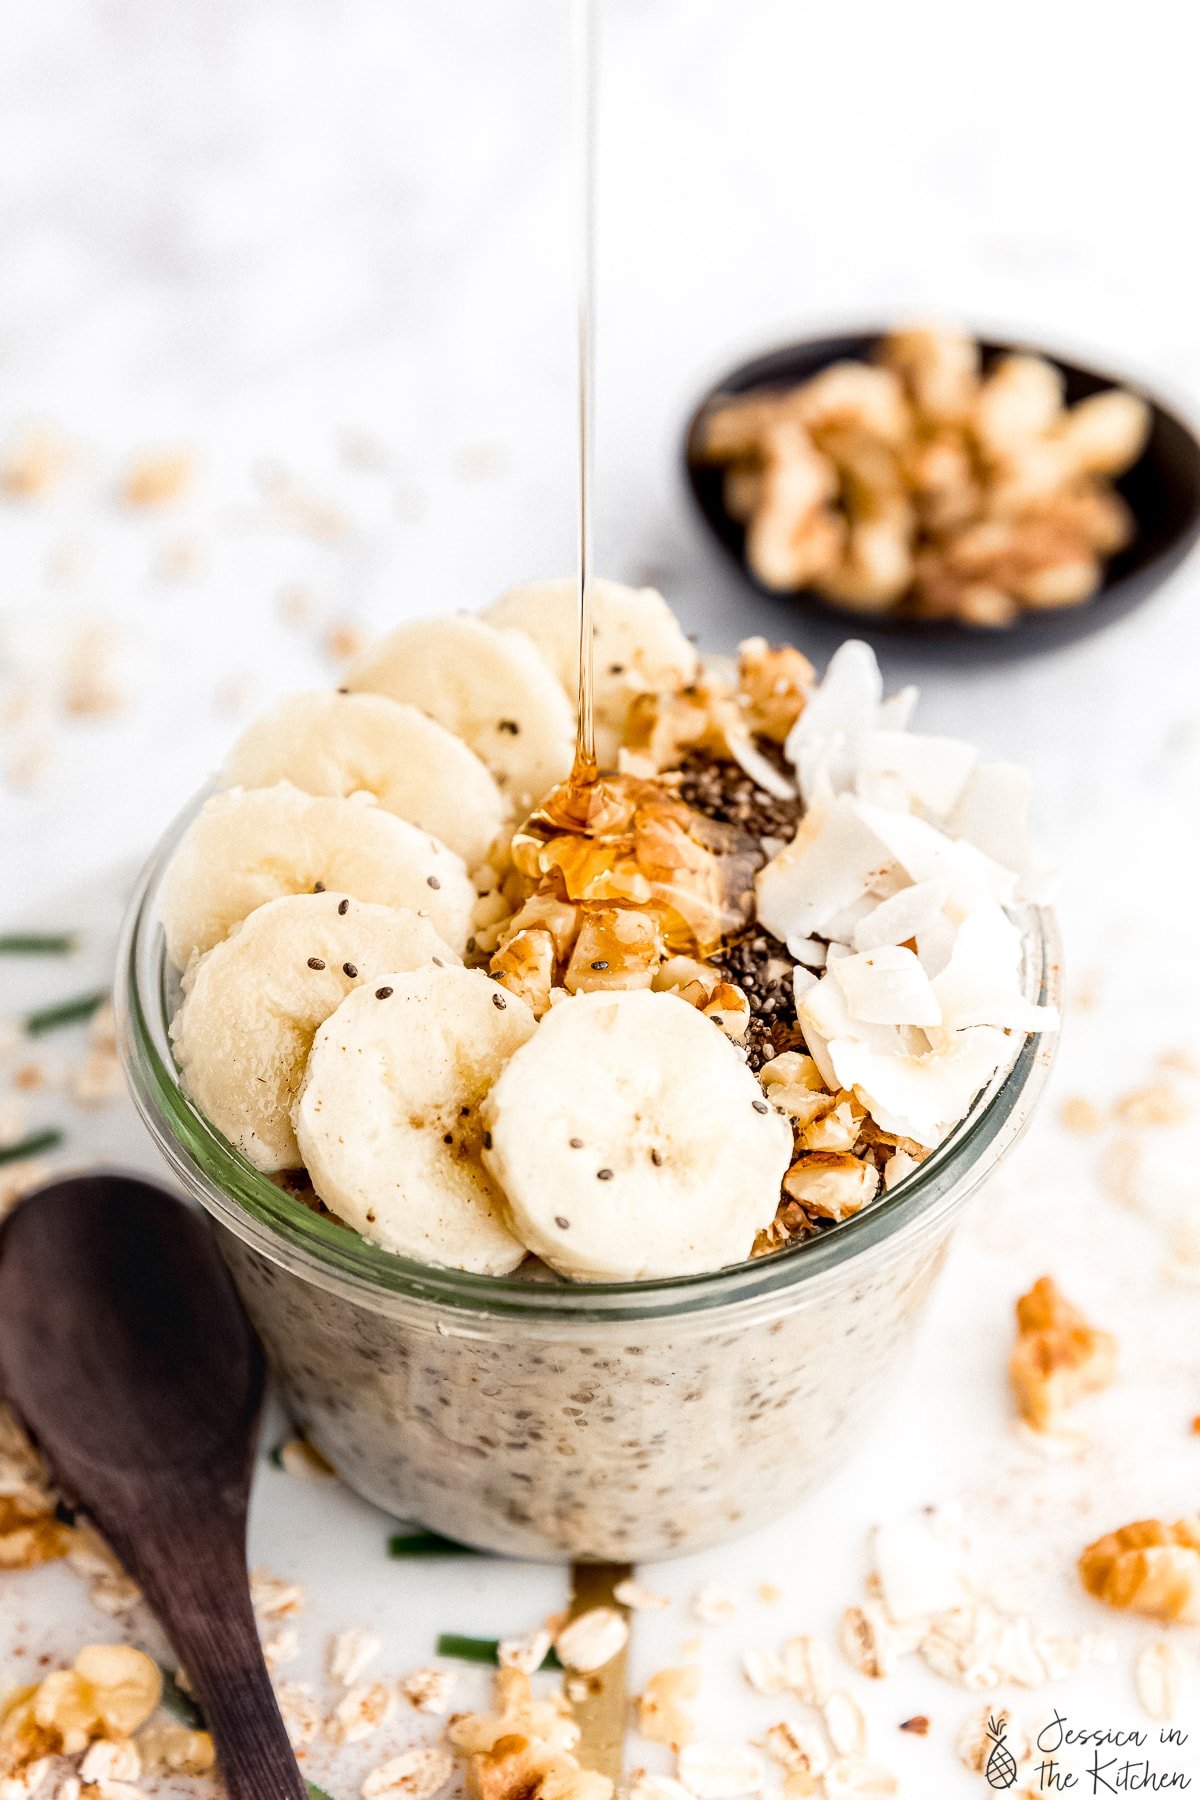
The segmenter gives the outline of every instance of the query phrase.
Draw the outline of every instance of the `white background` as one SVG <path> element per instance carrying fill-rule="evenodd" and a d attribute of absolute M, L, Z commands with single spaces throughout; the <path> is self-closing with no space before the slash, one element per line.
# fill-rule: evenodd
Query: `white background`
<path fill-rule="evenodd" d="M 79 966 L 3 973 L 6 1011 L 105 974 L 124 885 L 163 822 L 222 755 L 236 708 L 335 673 L 321 642 L 332 621 L 374 629 L 415 613 L 478 604 L 512 580 L 569 568 L 574 526 L 567 8 L 559 1 L 214 0 L 186 10 L 139 0 L 66 0 L 12 15 L 0 64 L 0 431 L 48 416 L 88 452 L 43 502 L 0 509 L 0 757 L 9 772 L 50 754 L 33 791 L 0 790 L 5 922 L 89 927 Z M 603 84 L 598 562 L 609 575 L 653 580 L 714 649 L 760 628 L 824 655 L 832 640 L 738 589 L 699 536 L 678 479 L 678 434 L 703 385 L 741 355 L 842 319 L 872 323 L 932 310 L 1145 375 L 1186 407 L 1200 386 L 1200 269 L 1194 225 L 1196 23 L 1172 0 L 1123 9 L 1025 1 L 983 14 L 948 2 L 801 8 L 782 0 L 606 0 Z M 1200 1485 L 1198 1291 L 1179 1279 L 1200 1211 L 1190 1132 L 1159 1134 L 1133 1210 L 1103 1192 L 1115 1137 L 1068 1138 L 1052 1116 L 1062 1095 L 1085 1091 L 1104 1109 L 1175 1045 L 1198 1050 L 1195 807 L 1200 788 L 1194 570 L 1130 621 L 1063 654 L 951 672 L 886 654 L 888 679 L 920 678 L 925 720 L 1035 765 L 1040 839 L 1066 872 L 1063 909 L 1078 1005 L 1046 1116 L 966 1226 L 913 1372 L 884 1433 L 826 1492 L 760 1539 L 647 1577 L 684 1597 L 715 1576 L 744 1596 L 737 1623 L 710 1635 L 705 1711 L 714 1733 L 756 1730 L 781 1708 L 744 1698 L 730 1647 L 833 1626 L 862 1586 L 868 1525 L 891 1509 L 958 1495 L 987 1554 L 1023 1583 L 1048 1628 L 1113 1627 L 1118 1663 L 1018 1704 L 1031 1725 L 1057 1705 L 1089 1724 L 1136 1724 L 1130 1660 L 1155 1628 L 1107 1618 L 1078 1592 L 1072 1560 L 1084 1541 L 1127 1518 L 1188 1512 Z M 390 1668 L 424 1661 L 437 1628 L 518 1630 L 559 1600 L 561 1576 L 498 1565 L 409 1569 L 383 1562 L 384 1521 L 357 1503 L 264 1472 L 255 1519 L 256 1554 L 311 1586 L 315 1666 L 324 1626 L 373 1621 L 388 1634 Z M 1085 1411 L 1086 1453 L 1048 1464 L 1014 1435 L 1003 1376 L 1013 1296 L 1047 1270 L 1122 1340 L 1122 1382 Z M 852 1683 L 873 1717 L 873 1750 L 914 1796 L 980 1793 L 949 1748 L 973 1701 L 913 1664 L 887 1684 Z M 0 1578 L 0 1649 L 71 1648 L 109 1631 L 65 1574 Z M 59 721 L 61 660 L 83 622 L 113 627 L 115 672 L 129 703 L 114 721 Z M 126 457 L 156 442 L 194 447 L 202 472 L 193 499 L 160 515 L 132 515 L 113 499 Z M 264 517 L 256 475 L 285 466 L 347 515 L 346 535 L 319 544 Z M 128 1113 L 73 1117 L 71 1153 L 149 1158 Z M 693 1629 L 677 1611 L 639 1624 L 639 1664 L 657 1667 Z M 161 579 L 163 555 L 181 540 L 200 549 L 204 572 L 188 584 Z M 924 1742 L 895 1730 L 914 1711 L 934 1720 Z M 279 604 L 296 584 L 310 596 L 302 619 Z M 754 1600 L 761 1579 L 785 1592 L 775 1609 Z"/>

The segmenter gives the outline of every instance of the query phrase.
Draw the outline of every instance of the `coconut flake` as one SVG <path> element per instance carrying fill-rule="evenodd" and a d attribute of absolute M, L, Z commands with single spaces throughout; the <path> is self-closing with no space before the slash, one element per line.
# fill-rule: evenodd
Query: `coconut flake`
<path fill-rule="evenodd" d="M 860 752 L 856 789 L 864 797 L 870 797 L 877 786 L 898 787 L 909 802 L 939 816 L 949 813 L 959 801 L 978 758 L 973 745 L 961 739 L 914 734 L 901 730 L 874 730 L 867 735 Z"/>
<path fill-rule="evenodd" d="M 853 1089 L 882 1128 L 932 1149 L 940 1142 L 948 1130 L 968 1112 L 973 1101 L 1016 1047 L 1003 1030 L 976 1026 L 953 1034 L 938 1048 L 925 1054 L 879 1052 L 861 1037 L 841 1036 L 826 1040 L 825 1053 L 839 1087 Z M 879 1031 L 887 1027 L 862 1027 Z"/>
<path fill-rule="evenodd" d="M 780 939 L 804 938 L 822 932 L 828 920 L 869 891 L 871 881 L 894 859 L 881 846 L 879 836 L 861 816 L 858 804 L 847 797 L 814 807 L 804 818 L 793 842 L 759 872 L 756 885 L 759 920 L 766 929 Z"/>
<path fill-rule="evenodd" d="M 816 937 L 805 937 L 789 937 L 786 941 L 786 947 L 790 955 L 807 969 L 819 969 L 825 967 L 829 945 Z"/>
<path fill-rule="evenodd" d="M 1027 824 L 1027 810 L 1030 787 L 1029 771 L 1016 764 L 1001 761 L 987 762 L 977 762 L 952 807 L 946 808 L 945 829 L 950 836 L 969 842 L 994 861 L 1022 876 L 1028 873 L 1032 864 Z"/>
<path fill-rule="evenodd" d="M 998 905 L 979 908 L 960 923 L 946 965 L 933 981 L 933 990 L 941 1005 L 944 1025 L 951 1031 L 980 1024 L 1036 1032 L 1058 1027 L 1057 1009 L 1032 1004 L 1021 992 L 1020 981 L 1022 942 L 1019 930 Z"/>
<path fill-rule="evenodd" d="M 796 768 L 801 795 L 810 806 L 821 791 L 836 795 L 853 784 L 864 740 L 876 723 L 882 698 L 882 679 L 874 652 L 863 641 L 847 640 L 829 661 L 823 681 L 814 689 L 785 742 L 785 754 Z"/>
<path fill-rule="evenodd" d="M 869 951 L 888 945 L 899 945 L 918 938 L 921 933 L 929 931 L 940 919 L 948 898 L 949 884 L 945 879 L 937 878 L 903 887 L 877 904 L 857 922 L 850 941 L 856 951 Z"/>
<path fill-rule="evenodd" d="M 871 1024 L 934 1026 L 942 1024 L 942 1009 L 937 995 L 917 957 L 911 950 L 897 946 L 885 946 L 873 951 L 847 955 L 835 961 L 836 979 L 842 989 L 850 1013 L 855 1020 Z"/>
<path fill-rule="evenodd" d="M 748 731 L 727 729 L 725 733 L 726 743 L 732 757 L 756 785 L 777 800 L 790 801 L 796 798 L 796 787 L 755 745 Z"/>

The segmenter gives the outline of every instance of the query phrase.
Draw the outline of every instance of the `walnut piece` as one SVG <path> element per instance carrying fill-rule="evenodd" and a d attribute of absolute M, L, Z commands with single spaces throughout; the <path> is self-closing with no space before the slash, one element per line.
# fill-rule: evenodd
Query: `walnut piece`
<path fill-rule="evenodd" d="M 1133 1522 L 1101 1537 L 1084 1550 L 1079 1561 L 1080 1576 L 1088 1592 L 1112 1607 L 1168 1621 L 1200 1623 L 1200 1516 L 1169 1523 L 1154 1519 Z"/>
<path fill-rule="evenodd" d="M 1037 1431 L 1052 1431 L 1068 1408 L 1085 1395 L 1109 1385 L 1115 1376 L 1117 1342 L 1110 1334 L 1092 1327 L 1078 1310 L 1066 1300 L 1051 1277 L 1043 1275 L 1017 1303 L 1018 1336 L 1010 1357 L 1010 1379 L 1022 1417 Z"/>

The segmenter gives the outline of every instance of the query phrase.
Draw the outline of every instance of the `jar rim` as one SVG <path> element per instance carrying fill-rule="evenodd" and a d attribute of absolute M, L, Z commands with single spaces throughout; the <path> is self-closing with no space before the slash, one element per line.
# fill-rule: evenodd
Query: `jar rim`
<path fill-rule="evenodd" d="M 114 1000 L 124 1074 L 143 1121 L 177 1177 L 209 1214 L 272 1261 L 294 1267 L 315 1285 L 352 1292 L 366 1305 L 412 1300 L 482 1315 L 578 1322 L 663 1317 L 804 1290 L 869 1250 L 881 1251 L 920 1222 L 928 1225 L 967 1198 L 1021 1133 L 1050 1072 L 1058 1034 L 1014 1036 L 1015 1054 L 980 1094 L 965 1117 L 916 1169 L 865 1209 L 816 1236 L 764 1256 L 705 1273 L 637 1281 L 571 1283 L 554 1279 L 484 1275 L 416 1261 L 368 1243 L 339 1221 L 324 1218 L 252 1166 L 202 1114 L 184 1090 L 170 1043 L 170 969 L 156 907 L 162 878 L 179 840 L 211 790 L 205 789 L 178 814 L 140 873 L 126 913 L 118 953 Z M 1047 906 L 1021 908 L 1024 994 L 1039 1005 L 1060 1002 L 1061 949 L 1056 920 Z"/>

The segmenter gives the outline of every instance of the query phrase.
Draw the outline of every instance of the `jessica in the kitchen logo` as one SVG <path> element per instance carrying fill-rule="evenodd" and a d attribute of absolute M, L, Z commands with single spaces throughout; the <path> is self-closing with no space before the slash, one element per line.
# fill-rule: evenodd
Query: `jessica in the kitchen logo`
<path fill-rule="evenodd" d="M 1057 1710 L 1039 1732 L 1021 1769 L 1007 1742 L 1004 1717 L 989 1719 L 987 1729 L 991 1749 L 983 1770 L 989 1787 L 1001 1791 L 1013 1789 L 1020 1779 L 1023 1792 L 1096 1796 L 1182 1792 L 1191 1788 L 1200 1765 L 1188 1732 L 1182 1727 L 1166 1725 L 1151 1729 L 1077 1725 Z"/>

